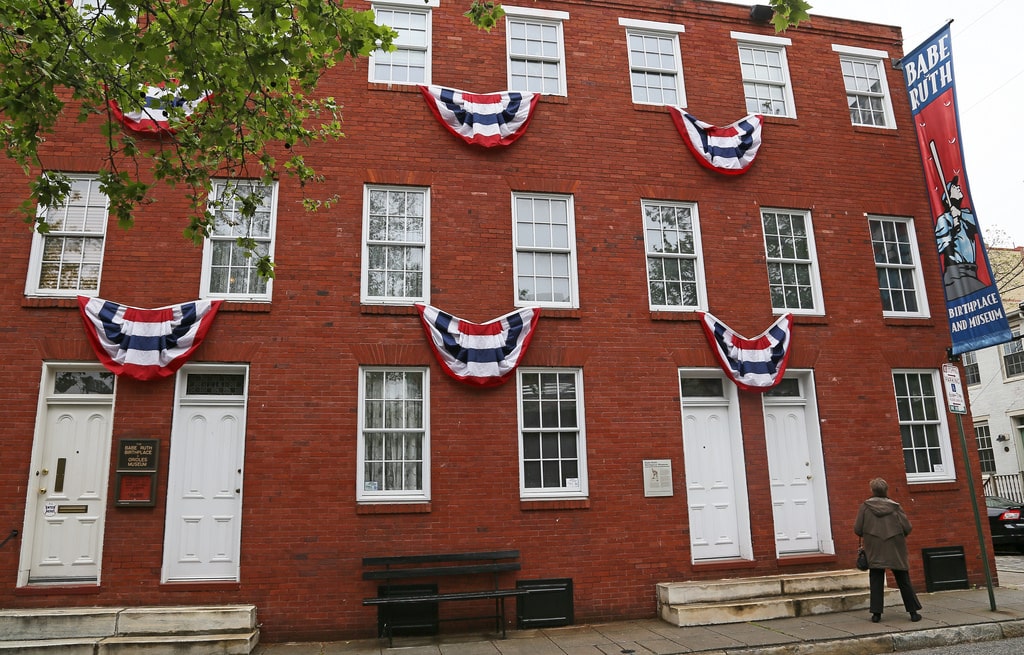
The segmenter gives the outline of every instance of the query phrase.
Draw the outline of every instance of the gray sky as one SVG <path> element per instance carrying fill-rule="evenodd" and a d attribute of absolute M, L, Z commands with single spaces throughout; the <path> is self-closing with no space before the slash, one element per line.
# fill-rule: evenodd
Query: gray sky
<path fill-rule="evenodd" d="M 1020 54 L 1024 39 L 1024 3 L 1019 0 L 806 0 L 812 7 L 809 14 L 853 19 L 902 27 L 904 53 L 915 48 L 952 19 L 951 34 L 957 102 L 966 170 L 975 212 L 984 233 L 988 235 L 996 228 L 1010 235 L 1014 246 L 1024 246 L 1024 142 L 1020 141 L 1022 129 L 1015 112 L 1024 111 L 1024 58 Z M 751 5 L 757 2 L 726 0 L 735 4 Z"/>

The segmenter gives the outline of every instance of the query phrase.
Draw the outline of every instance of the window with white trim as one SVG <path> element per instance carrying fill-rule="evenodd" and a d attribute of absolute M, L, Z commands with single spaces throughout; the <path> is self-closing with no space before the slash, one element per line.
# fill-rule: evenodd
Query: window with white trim
<path fill-rule="evenodd" d="M 109 4 L 106 0 L 73 0 L 72 5 L 79 13 L 84 21 L 90 21 L 99 17 L 99 15 L 114 16 L 114 7 Z"/>
<path fill-rule="evenodd" d="M 976 438 L 978 451 L 980 469 L 982 474 L 996 474 L 996 468 L 993 445 L 989 425 L 986 423 L 979 423 L 974 425 L 974 430 Z"/>
<path fill-rule="evenodd" d="M 869 226 L 884 317 L 924 317 L 929 315 L 914 228 L 912 219 L 892 217 L 869 216 Z"/>
<path fill-rule="evenodd" d="M 519 405 L 519 431 L 521 497 L 534 499 L 584 497 L 588 494 L 582 376 L 582 369 L 521 369 L 517 372 Z"/>
<path fill-rule="evenodd" d="M 38 219 L 46 222 L 50 229 L 46 234 L 34 231 L 25 294 L 31 296 L 66 297 L 98 295 L 108 219 L 108 197 L 101 191 L 98 178 L 93 175 L 69 175 L 70 193 L 62 205 L 36 208 Z"/>
<path fill-rule="evenodd" d="M 267 185 L 255 180 L 213 180 L 208 209 L 214 216 L 214 222 L 204 247 L 201 287 L 203 297 L 250 301 L 270 301 L 273 280 L 258 275 L 257 258 L 265 256 L 272 259 L 274 254 L 274 239 L 276 226 L 277 182 Z M 252 207 L 256 209 L 250 218 L 242 214 Z M 246 243 L 252 247 L 252 256 L 245 247 Z"/>
<path fill-rule="evenodd" d="M 679 43 L 679 33 L 684 31 L 684 26 L 620 18 L 619 25 L 625 27 L 630 68 L 630 77 L 633 103 L 663 105 L 686 107 L 686 102 L 683 80 L 682 61 Z"/>
<path fill-rule="evenodd" d="M 785 46 L 791 45 L 791 39 L 785 38 L 732 32 L 731 37 L 737 41 L 747 112 L 757 114 L 796 118 L 796 114 Z"/>
<path fill-rule="evenodd" d="M 417 187 L 366 186 L 364 198 L 363 251 L 362 255 L 361 300 L 365 303 L 392 304 L 409 304 L 428 301 L 429 263 L 429 189 Z"/>
<path fill-rule="evenodd" d="M 429 369 L 422 368 L 363 367 L 359 373 L 359 435 L 357 449 L 357 500 L 363 502 L 398 502 L 425 501 L 430 499 L 429 388 Z"/>
<path fill-rule="evenodd" d="M 860 126 L 894 128 L 895 122 L 885 70 L 885 63 L 889 58 L 888 52 L 847 46 L 833 45 L 833 51 L 839 53 L 840 64 L 845 86 L 848 107 L 852 124 Z"/>
<path fill-rule="evenodd" d="M 961 361 L 963 365 L 965 381 L 968 386 L 980 384 L 981 380 L 980 369 L 975 351 L 966 351 L 961 354 Z"/>
<path fill-rule="evenodd" d="M 810 214 L 806 211 L 770 209 L 761 209 L 766 250 L 769 285 L 772 306 L 776 313 L 813 314 L 823 314 L 824 310 Z"/>
<path fill-rule="evenodd" d="M 945 419 L 945 412 L 940 393 L 939 371 L 935 370 L 893 370 L 893 378 L 898 418 L 902 440 L 902 446 L 908 482 L 955 480 L 955 471 L 952 458 L 949 434 Z"/>
<path fill-rule="evenodd" d="M 689 311 L 706 309 L 706 293 L 697 207 L 695 203 L 688 203 L 642 200 L 649 297 L 651 310 L 684 310 Z"/>
<path fill-rule="evenodd" d="M 394 50 L 387 52 L 378 49 L 371 53 L 369 63 L 369 82 L 416 85 L 431 84 L 432 23 L 431 7 L 440 5 L 438 0 L 392 0 L 388 2 L 373 3 L 376 24 L 387 25 L 398 34 L 393 41 Z"/>
<path fill-rule="evenodd" d="M 573 196 L 567 195 L 535 194 L 514 192 L 513 197 L 513 216 L 514 276 L 516 287 L 516 306 L 536 306 L 556 308 L 578 308 L 578 286 L 576 270 L 574 213 Z"/>
<path fill-rule="evenodd" d="M 503 5 L 506 18 L 507 62 L 509 90 L 560 96 L 567 95 L 566 85 L 563 22 L 569 18 L 568 12 L 518 7 Z"/>
<path fill-rule="evenodd" d="M 1004 377 L 1011 378 L 1024 375 L 1024 341 L 1018 339 L 1001 345 Z M 1018 327 L 1013 327 L 1012 331 L 1013 337 L 1019 337 L 1022 330 Z"/>

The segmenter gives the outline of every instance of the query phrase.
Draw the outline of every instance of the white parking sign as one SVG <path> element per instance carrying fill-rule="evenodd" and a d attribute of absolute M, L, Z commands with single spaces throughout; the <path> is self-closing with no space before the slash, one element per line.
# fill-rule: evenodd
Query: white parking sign
<path fill-rule="evenodd" d="M 947 399 L 948 408 L 951 413 L 960 414 L 966 414 L 966 403 L 958 367 L 951 363 L 945 363 L 942 368 L 943 378 Z"/>

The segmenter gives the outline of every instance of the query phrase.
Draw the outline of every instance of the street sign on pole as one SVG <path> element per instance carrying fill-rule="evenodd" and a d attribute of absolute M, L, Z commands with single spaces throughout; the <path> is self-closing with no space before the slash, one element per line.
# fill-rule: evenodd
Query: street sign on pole
<path fill-rule="evenodd" d="M 948 409 L 951 413 L 958 414 L 967 414 L 966 401 L 960 377 L 959 370 L 953 363 L 944 363 L 942 369 L 942 375 L 946 393 Z"/>

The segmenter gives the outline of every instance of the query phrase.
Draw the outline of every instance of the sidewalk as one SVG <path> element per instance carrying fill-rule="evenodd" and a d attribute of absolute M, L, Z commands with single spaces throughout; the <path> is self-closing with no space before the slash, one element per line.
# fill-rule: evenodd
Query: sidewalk
<path fill-rule="evenodd" d="M 391 649 L 383 639 L 335 642 L 260 644 L 254 655 L 670 655 L 701 652 L 713 655 L 868 655 L 899 652 L 951 644 L 984 641 L 1024 636 L 1024 573 L 1000 570 L 998 576 L 1002 585 L 994 590 L 997 611 L 992 612 L 987 588 L 920 594 L 923 620 L 913 624 L 901 606 L 887 608 L 881 623 L 871 623 L 867 610 L 755 622 L 679 628 L 657 619 L 648 619 L 531 630 L 509 630 L 506 640 L 494 635 L 456 634 L 433 637 L 397 637 Z"/>

